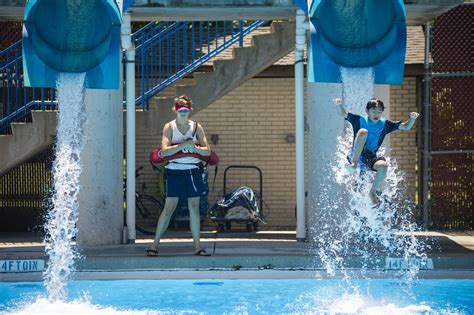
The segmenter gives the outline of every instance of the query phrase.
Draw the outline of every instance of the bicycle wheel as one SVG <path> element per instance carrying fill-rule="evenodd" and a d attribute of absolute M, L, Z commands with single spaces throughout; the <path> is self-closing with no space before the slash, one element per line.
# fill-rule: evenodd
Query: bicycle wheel
<path fill-rule="evenodd" d="M 157 223 L 164 206 L 161 202 L 152 196 L 142 194 L 138 194 L 136 200 L 136 229 L 140 232 L 146 235 L 154 235 L 156 230 Z"/>

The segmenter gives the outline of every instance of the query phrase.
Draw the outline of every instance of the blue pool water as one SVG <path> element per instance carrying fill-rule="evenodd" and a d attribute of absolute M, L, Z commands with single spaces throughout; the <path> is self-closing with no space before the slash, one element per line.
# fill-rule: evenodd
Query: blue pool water
<path fill-rule="evenodd" d="M 407 314 L 415 313 L 474 314 L 474 280 L 418 280 L 410 287 L 403 286 L 394 280 L 353 280 L 349 281 L 325 280 L 142 280 L 98 281 L 73 281 L 68 285 L 69 299 L 67 303 L 47 301 L 44 297 L 46 292 L 42 283 L 26 282 L 0 283 L 0 313 L 18 313 L 23 314 L 40 313 L 44 314 L 59 313 L 116 314 L 255 314 L 328 313 Z"/>

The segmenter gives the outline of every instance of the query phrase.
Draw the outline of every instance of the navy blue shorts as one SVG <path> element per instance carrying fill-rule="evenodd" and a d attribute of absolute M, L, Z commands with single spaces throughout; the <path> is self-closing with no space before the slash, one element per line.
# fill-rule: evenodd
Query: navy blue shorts
<path fill-rule="evenodd" d="M 361 169 L 361 171 L 365 171 L 369 170 L 374 171 L 378 171 L 374 169 L 374 166 L 377 161 L 386 161 L 386 158 L 383 156 L 377 156 L 377 155 L 370 152 L 364 152 L 361 156 L 359 161 L 359 165 L 358 165 Z M 347 160 L 351 165 L 352 161 L 352 160 L 350 156 L 347 156 Z"/>
<path fill-rule="evenodd" d="M 204 188 L 202 177 L 202 171 L 198 168 L 187 170 L 176 170 L 166 169 L 166 197 L 190 198 L 199 197 L 203 194 Z"/>
<path fill-rule="evenodd" d="M 364 155 L 364 160 L 365 166 L 369 169 L 373 171 L 378 171 L 374 169 L 374 164 L 378 161 L 386 161 L 385 157 L 381 156 L 376 156 L 378 155 L 369 152 L 365 152 Z"/>

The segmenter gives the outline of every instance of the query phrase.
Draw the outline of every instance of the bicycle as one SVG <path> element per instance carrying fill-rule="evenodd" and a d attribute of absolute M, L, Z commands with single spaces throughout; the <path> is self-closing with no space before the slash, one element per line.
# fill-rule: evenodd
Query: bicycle
<path fill-rule="evenodd" d="M 135 192 L 135 208 L 136 218 L 135 226 L 136 230 L 143 234 L 148 235 L 155 235 L 156 227 L 159 217 L 164 207 L 163 202 L 152 196 L 139 192 Z M 145 167 L 141 166 L 142 167 L 137 168 L 135 174 L 135 178 L 138 178 L 140 175 L 140 171 Z M 126 194 L 126 185 L 124 180 L 124 194 Z"/>

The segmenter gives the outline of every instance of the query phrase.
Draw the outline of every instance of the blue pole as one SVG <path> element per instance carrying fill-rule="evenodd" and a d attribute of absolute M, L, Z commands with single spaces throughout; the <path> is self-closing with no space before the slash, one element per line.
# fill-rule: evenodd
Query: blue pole
<path fill-rule="evenodd" d="M 243 47 L 243 20 L 239 20 L 239 43 L 240 47 Z"/>

